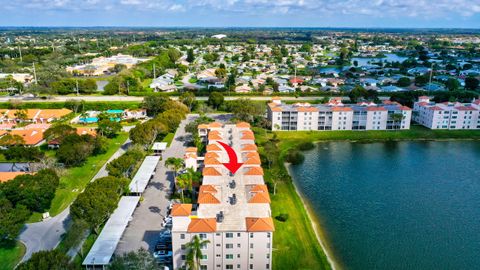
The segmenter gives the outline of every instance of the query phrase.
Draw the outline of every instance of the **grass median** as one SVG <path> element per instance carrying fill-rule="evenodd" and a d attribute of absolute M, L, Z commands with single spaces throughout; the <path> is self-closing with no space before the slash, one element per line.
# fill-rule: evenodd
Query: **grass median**
<path fill-rule="evenodd" d="M 21 259 L 25 253 L 26 249 L 24 245 L 21 242 L 17 241 L 14 246 L 10 248 L 8 247 L 4 247 L 0 248 L 0 270 L 12 270 Z"/>
<path fill-rule="evenodd" d="M 119 149 L 122 144 L 128 139 L 128 133 L 121 133 L 115 138 L 108 140 L 108 149 L 105 154 L 89 157 L 85 163 L 85 164 L 79 167 L 75 167 L 66 169 L 65 173 L 61 176 L 59 188 L 57 189 L 49 211 L 50 215 L 54 216 L 58 214 L 74 201 L 78 194 L 82 192 L 85 187 L 114 153 Z M 34 213 L 28 222 L 35 222 L 41 219 L 41 213 Z"/>

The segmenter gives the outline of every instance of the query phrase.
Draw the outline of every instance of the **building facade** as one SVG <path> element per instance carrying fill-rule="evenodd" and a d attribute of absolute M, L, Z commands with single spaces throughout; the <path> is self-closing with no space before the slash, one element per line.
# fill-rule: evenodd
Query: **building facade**
<path fill-rule="evenodd" d="M 475 100 L 471 103 L 448 102 L 440 103 L 430 102 L 429 98 L 425 96 L 421 96 L 418 101 L 414 105 L 414 113 L 413 120 L 418 123 L 430 129 L 449 129 L 453 130 L 458 129 L 480 129 L 480 100 Z"/>
<path fill-rule="evenodd" d="M 283 104 L 279 98 L 275 98 L 268 104 L 267 117 L 271 124 L 273 130 L 291 131 L 296 130 L 316 130 L 320 131 L 337 130 L 388 130 L 409 129 L 412 115 L 412 109 L 394 102 L 389 102 L 379 105 L 372 103 L 362 103 L 351 105 L 344 104 L 338 99 L 333 99 L 327 104 L 311 104 L 307 103 Z"/>
<path fill-rule="evenodd" d="M 253 133 L 247 123 L 224 125 L 217 123 L 212 123 L 199 126 L 199 134 L 205 137 L 208 142 L 206 155 L 198 160 L 203 160 L 203 167 L 202 171 L 203 179 L 198 194 L 197 204 L 175 204 L 172 209 L 172 231 L 173 265 L 174 269 L 184 269 L 187 263 L 188 245 L 195 236 L 209 242 L 201 246 L 202 256 L 199 269 L 221 270 L 226 269 L 271 269 L 274 225 L 271 215 L 269 193 L 263 179 L 263 172 Z M 218 142 L 220 141 L 231 146 L 235 151 L 239 162 L 244 163 L 235 174 L 230 173 L 222 163 L 229 163 L 229 158 L 225 150 Z"/>

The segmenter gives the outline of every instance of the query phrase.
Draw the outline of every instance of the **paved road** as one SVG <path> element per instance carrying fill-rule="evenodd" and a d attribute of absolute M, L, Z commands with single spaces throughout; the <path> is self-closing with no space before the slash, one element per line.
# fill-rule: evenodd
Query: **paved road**
<path fill-rule="evenodd" d="M 23 102 L 64 102 L 67 100 L 83 100 L 88 102 L 97 101 L 107 102 L 114 101 L 121 101 L 125 102 L 130 101 L 135 101 L 139 102 L 143 101 L 143 97 L 129 96 L 81 96 L 55 96 L 50 99 L 41 99 L 27 100 L 17 99 Z M 227 96 L 224 100 L 233 100 L 241 98 L 248 98 L 254 100 L 264 101 L 271 100 L 271 96 L 251 96 L 253 97 L 245 96 Z M 290 96 L 286 97 L 282 97 L 282 100 L 315 100 L 325 98 L 322 96 L 317 96 L 297 97 Z M 8 101 L 17 98 L 8 97 L 2 96 L 4 97 L 0 97 L 0 102 L 8 102 Z M 196 99 L 200 101 L 204 101 L 208 100 L 208 97 L 196 97 Z M 178 97 L 173 96 L 172 99 L 178 99 Z M 348 97 L 344 97 L 344 99 L 348 99 Z M 381 99 L 386 97 L 380 97 Z"/>
<path fill-rule="evenodd" d="M 140 205 L 135 211 L 133 215 L 133 219 L 129 224 L 122 237 L 116 250 L 116 254 L 121 254 L 132 251 L 135 251 L 141 248 L 152 251 L 158 239 L 159 232 L 163 230 L 161 224 L 166 213 L 166 210 L 169 203 L 169 195 L 173 187 L 173 173 L 164 166 L 164 161 L 170 157 L 182 157 L 187 146 L 186 134 L 184 129 L 186 124 L 195 119 L 199 115 L 188 115 L 187 119 L 183 120 L 176 132 L 170 147 L 166 149 L 161 160 L 157 165 L 155 174 L 143 194 L 143 200 Z"/>
<path fill-rule="evenodd" d="M 19 237 L 19 240 L 25 244 L 26 248 L 26 252 L 21 262 L 28 260 L 33 253 L 44 250 L 52 250 L 59 244 L 62 234 L 64 234 L 70 223 L 69 208 L 68 207 L 56 216 L 44 221 L 34 223 L 26 224 Z M 132 142 L 128 139 L 110 158 L 92 179 L 92 181 L 101 177 L 107 176 L 106 165 L 107 163 L 123 154 L 131 143 Z"/>

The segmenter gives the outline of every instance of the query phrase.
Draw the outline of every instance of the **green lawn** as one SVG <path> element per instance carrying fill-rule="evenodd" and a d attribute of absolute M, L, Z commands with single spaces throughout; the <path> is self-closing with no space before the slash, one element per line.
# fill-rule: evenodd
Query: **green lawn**
<path fill-rule="evenodd" d="M 174 135 L 174 133 L 169 133 L 163 138 L 162 142 L 167 142 L 167 146 L 170 146 L 172 141 L 173 141 Z"/>
<path fill-rule="evenodd" d="M 11 248 L 0 248 L 0 270 L 9 270 L 14 269 L 15 265 L 20 261 L 23 256 L 25 252 L 25 247 L 21 242 L 17 242 L 15 246 Z"/>
<path fill-rule="evenodd" d="M 331 269 L 331 268 L 321 247 L 318 242 L 309 217 L 300 198 L 296 192 L 292 182 L 287 179 L 277 179 L 270 174 L 274 170 L 287 171 L 282 162 L 278 162 L 273 165 L 271 169 L 264 165 L 265 179 L 267 181 L 277 180 L 276 195 L 271 194 L 271 200 L 272 216 L 275 217 L 282 213 L 289 215 L 288 221 L 282 222 L 274 219 L 275 227 L 272 264 L 274 269 Z M 263 152 L 262 144 L 267 140 L 273 136 L 273 133 L 268 133 L 263 129 L 254 128 L 256 142 L 259 147 L 259 153 Z"/>
<path fill-rule="evenodd" d="M 325 141 L 332 140 L 369 141 L 407 140 L 419 140 L 452 139 L 480 139 L 480 130 L 431 130 L 421 126 L 412 126 L 410 130 L 394 131 L 281 131 L 275 132 L 280 140 L 282 149 L 286 149 L 299 142 L 308 141 L 315 142 L 325 140 Z"/>
<path fill-rule="evenodd" d="M 109 140 L 109 144 L 107 152 L 101 155 L 90 157 L 83 166 L 71 168 L 67 169 L 60 179 L 60 185 L 57 190 L 50 209 L 49 212 L 52 217 L 58 214 L 74 201 L 77 196 L 86 186 L 99 170 L 127 139 L 129 134 L 125 133 L 120 133 L 116 138 Z M 40 220 L 41 216 L 39 213 L 35 213 L 29 220 L 29 222 L 35 222 Z"/>

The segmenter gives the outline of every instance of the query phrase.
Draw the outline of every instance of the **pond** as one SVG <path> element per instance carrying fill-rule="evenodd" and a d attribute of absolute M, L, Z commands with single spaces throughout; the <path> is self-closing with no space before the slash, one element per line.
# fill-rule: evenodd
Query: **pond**
<path fill-rule="evenodd" d="M 462 142 L 403 142 L 363 144 L 359 143 L 333 142 L 319 144 L 316 149 L 306 152 L 304 164 L 291 167 L 292 176 L 304 197 L 311 205 L 326 236 L 326 241 L 336 260 L 347 269 L 477 269 L 480 264 L 480 176 L 480 142 L 466 141 Z"/>

